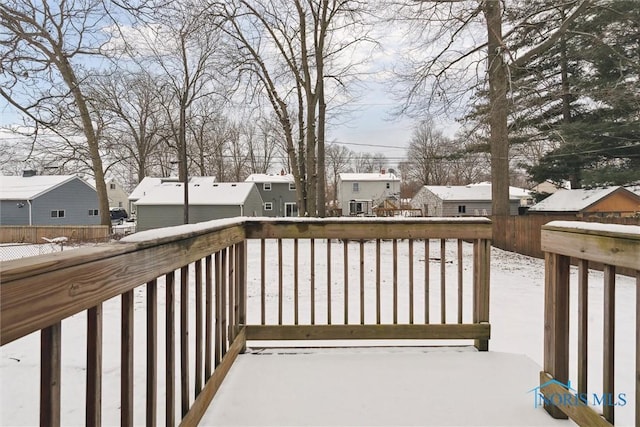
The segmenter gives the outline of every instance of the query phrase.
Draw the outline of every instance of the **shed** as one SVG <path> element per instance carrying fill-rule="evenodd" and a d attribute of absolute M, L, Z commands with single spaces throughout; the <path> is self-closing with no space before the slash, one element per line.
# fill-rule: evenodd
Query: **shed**
<path fill-rule="evenodd" d="M 189 223 L 195 223 L 217 219 L 241 216 L 262 216 L 262 199 L 254 183 L 213 183 L 205 184 L 189 183 Z M 159 228 L 183 224 L 184 212 L 184 189 L 182 183 L 164 183 L 153 188 L 135 203 L 137 215 L 137 231 Z"/>
<path fill-rule="evenodd" d="M 633 216 L 640 212 L 640 195 L 619 186 L 604 188 L 562 190 L 558 191 L 529 209 L 529 214 L 547 214 L 575 216 L 579 217 L 600 216 L 609 216 L 618 217 Z"/>
<path fill-rule="evenodd" d="M 97 193 L 94 187 L 76 175 L 36 175 L 35 172 L 27 171 L 21 176 L 0 176 L 0 225 L 100 225 L 100 220 L 99 206 Z"/>
<path fill-rule="evenodd" d="M 464 186 L 423 186 L 413 198 L 410 206 L 415 209 L 422 209 L 423 216 L 492 216 L 492 184 L 471 184 Z M 510 187 L 509 195 L 510 215 L 517 215 L 522 199 L 528 194 L 526 190 L 516 187 Z"/>

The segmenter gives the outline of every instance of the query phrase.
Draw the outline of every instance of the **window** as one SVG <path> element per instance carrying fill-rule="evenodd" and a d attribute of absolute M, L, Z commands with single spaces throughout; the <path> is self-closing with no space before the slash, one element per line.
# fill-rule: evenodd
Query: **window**
<path fill-rule="evenodd" d="M 64 218 L 65 216 L 65 210 L 52 210 L 51 213 L 51 218 Z"/>
<path fill-rule="evenodd" d="M 466 205 L 459 205 L 458 208 L 458 213 L 466 213 Z"/>
<path fill-rule="evenodd" d="M 356 193 L 359 192 L 359 183 L 355 182 L 352 185 L 352 192 Z"/>
<path fill-rule="evenodd" d="M 264 210 L 267 211 L 272 211 L 273 209 L 273 203 L 271 202 L 265 202 L 264 205 Z"/>
<path fill-rule="evenodd" d="M 296 189 L 296 184 L 294 183 L 289 183 L 289 190 L 291 191 L 295 191 Z"/>
<path fill-rule="evenodd" d="M 270 183 L 263 183 L 263 190 L 266 191 L 271 191 L 272 187 L 271 189 L 272 184 Z"/>
<path fill-rule="evenodd" d="M 116 184 L 112 183 L 110 183 L 110 188 L 111 190 L 115 190 L 116 188 Z"/>
<path fill-rule="evenodd" d="M 390 189 L 390 183 L 387 182 L 386 185 L 386 189 Z"/>
<path fill-rule="evenodd" d="M 89 209 L 88 213 L 90 217 L 91 216 L 98 216 L 99 214 L 99 210 L 97 209 Z"/>

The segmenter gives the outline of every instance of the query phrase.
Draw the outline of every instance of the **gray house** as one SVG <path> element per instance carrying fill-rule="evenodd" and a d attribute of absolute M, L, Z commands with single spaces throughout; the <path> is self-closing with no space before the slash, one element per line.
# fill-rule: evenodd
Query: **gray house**
<path fill-rule="evenodd" d="M 255 183 L 263 201 L 263 216 L 274 217 L 285 217 L 298 216 L 295 181 L 293 175 L 289 174 L 272 175 L 270 174 L 252 174 L 244 181 Z"/>
<path fill-rule="evenodd" d="M 135 203 L 144 196 L 153 191 L 154 188 L 164 184 L 175 183 L 179 183 L 180 179 L 176 176 L 168 177 L 153 177 L 147 176 L 142 179 L 128 197 L 128 208 L 129 213 L 135 213 Z M 193 184 L 207 185 L 216 182 L 216 177 L 210 176 L 193 176 L 189 178 L 189 182 Z"/>
<path fill-rule="evenodd" d="M 21 176 L 0 176 L 0 225 L 100 225 L 99 203 L 96 190 L 84 180 L 74 175 L 37 175 L 32 171 L 27 171 Z"/>
<path fill-rule="evenodd" d="M 411 208 L 422 209 L 423 216 L 487 216 L 492 214 L 492 205 L 491 184 L 482 183 L 463 186 L 423 186 L 413 198 L 411 202 Z M 518 215 L 518 209 L 528 197 L 527 191 L 516 187 L 509 187 L 510 215 Z"/>
<path fill-rule="evenodd" d="M 217 219 L 241 216 L 262 216 L 262 199 L 254 183 L 211 183 L 207 184 L 189 183 L 189 223 L 195 223 Z M 137 231 L 140 231 L 183 224 L 184 212 L 184 189 L 182 183 L 164 183 L 152 189 L 135 203 L 137 215 Z"/>

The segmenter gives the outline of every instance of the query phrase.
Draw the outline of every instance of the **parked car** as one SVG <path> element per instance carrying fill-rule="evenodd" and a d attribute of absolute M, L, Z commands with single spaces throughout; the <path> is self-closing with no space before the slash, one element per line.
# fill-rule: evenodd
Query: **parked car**
<path fill-rule="evenodd" d="M 110 216 L 112 225 L 120 225 L 124 223 L 124 221 L 128 219 L 128 214 L 127 212 L 124 208 L 118 207 L 114 208 L 110 208 Z"/>

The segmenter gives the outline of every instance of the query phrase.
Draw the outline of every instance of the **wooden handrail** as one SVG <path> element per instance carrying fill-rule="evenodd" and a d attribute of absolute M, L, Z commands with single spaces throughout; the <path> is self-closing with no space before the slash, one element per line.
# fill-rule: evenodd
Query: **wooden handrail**
<path fill-rule="evenodd" d="M 604 263 L 603 376 L 603 394 L 614 393 L 615 289 L 616 267 L 635 269 L 639 299 L 636 303 L 636 337 L 640 332 L 640 226 L 602 224 L 571 221 L 554 221 L 542 227 L 542 248 L 545 252 L 545 309 L 544 370 L 541 374 L 541 386 L 546 386 L 551 379 L 564 384 L 569 384 L 569 337 L 570 333 L 569 304 L 569 280 L 570 258 L 576 258 L 578 266 L 578 380 L 577 391 L 584 394 L 587 390 L 588 341 L 588 272 L 589 262 Z M 614 405 L 604 404 L 602 419 L 587 405 L 573 405 L 553 404 L 545 402 L 545 409 L 555 418 L 570 418 L 582 425 L 598 425 L 609 426 L 614 424 Z M 640 423 L 640 339 L 636 344 L 636 424 Z M 544 395 L 551 393 L 573 393 L 555 383 L 554 386 L 542 391 Z"/>
<path fill-rule="evenodd" d="M 137 233 L 104 247 L 82 249 L 3 263 L 0 305 L 0 343 L 4 345 L 33 332 L 42 331 L 41 383 L 41 420 L 52 425 L 60 425 L 61 322 L 78 313 L 87 311 L 87 382 L 86 423 L 97 425 L 101 423 L 102 369 L 102 304 L 113 297 L 121 296 L 121 423 L 132 424 L 135 403 L 133 394 L 134 290 L 139 287 L 146 289 L 146 425 L 156 425 L 160 406 L 165 406 L 165 423 L 172 426 L 178 417 L 184 426 L 197 423 L 237 355 L 243 351 L 247 339 L 473 339 L 480 350 L 487 350 L 490 333 L 489 316 L 489 256 L 491 222 L 482 218 L 436 219 L 427 218 L 330 218 L 326 219 L 302 218 L 291 219 L 239 218 Z M 440 240 L 441 249 L 440 262 L 444 273 L 446 239 L 454 239 L 458 252 L 450 261 L 456 264 L 458 281 L 457 296 L 457 323 L 429 325 L 429 239 Z M 408 247 L 407 264 L 393 260 L 393 324 L 381 324 L 380 309 L 384 291 L 381 281 L 381 247 L 390 243 L 395 259 L 404 239 Z M 278 244 L 278 322 L 274 326 L 264 316 L 266 270 L 276 269 L 274 264 L 264 262 L 265 240 L 272 239 Z M 473 242 L 472 322 L 463 324 L 462 240 Z M 365 308 L 366 259 L 364 254 L 369 240 L 375 245 L 375 323 L 367 324 Z M 251 273 L 253 281 L 259 281 L 261 312 L 254 320 L 257 325 L 247 325 L 247 280 Z M 417 297 L 414 273 L 414 241 L 424 240 L 424 299 Z M 159 325 L 164 330 L 166 382 L 163 405 L 157 389 Z M 284 283 L 282 242 L 293 238 L 295 253 L 294 283 Z M 406 289 L 410 303 L 408 324 L 398 324 L 399 289 Z M 310 292 L 311 324 L 306 324 L 297 316 L 302 302 L 298 292 Z M 301 239 L 308 239 L 310 251 L 308 277 L 298 265 Z M 344 257 L 344 271 L 331 271 L 331 244 L 344 246 L 337 259 Z M 249 239 L 259 239 L 260 263 L 248 265 L 248 243 Z M 293 300 L 295 318 L 288 323 L 289 300 L 282 297 L 291 287 L 296 291 Z M 349 267 L 358 270 L 352 284 L 355 293 L 348 294 Z M 418 299 L 425 302 L 423 323 L 415 319 L 423 310 L 413 311 Z M 322 254 L 326 254 L 327 272 L 315 267 Z M 397 272 L 408 267 L 408 283 L 401 283 Z M 158 299 L 165 302 L 164 319 L 158 319 Z M 315 293 L 322 283 L 328 284 L 326 297 Z M 320 313 L 327 313 L 327 324 L 319 324 Z M 344 300 L 344 320 L 337 312 Z M 327 312 L 316 309 L 316 304 L 326 304 Z M 447 323 L 443 304 L 440 323 Z M 349 307 L 352 301 L 359 311 L 351 313 Z M 338 315 L 331 319 L 332 303 Z M 194 350 L 190 350 L 191 334 L 194 338 Z M 193 292 L 195 304 L 188 303 Z"/>

